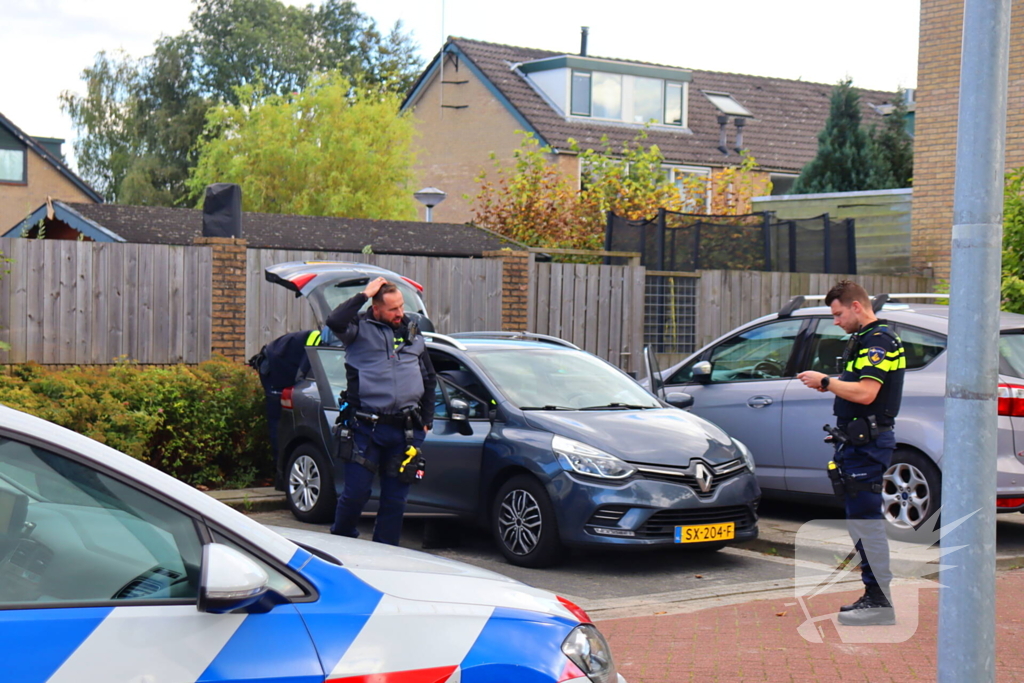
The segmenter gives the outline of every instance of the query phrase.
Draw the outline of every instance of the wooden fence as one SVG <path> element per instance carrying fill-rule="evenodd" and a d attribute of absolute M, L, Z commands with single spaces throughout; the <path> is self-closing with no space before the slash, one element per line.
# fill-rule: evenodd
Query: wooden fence
<path fill-rule="evenodd" d="M 249 249 L 247 253 L 246 334 L 246 356 L 256 353 L 262 345 L 284 333 L 314 328 L 316 324 L 311 307 L 305 299 L 295 297 L 294 293 L 265 280 L 264 268 L 285 261 L 344 261 L 369 263 L 397 272 L 424 285 L 424 298 L 430 318 L 438 332 L 500 330 L 502 322 L 502 264 L 500 260 L 381 255 L 327 252 Z"/>
<path fill-rule="evenodd" d="M 629 372 L 642 372 L 642 361 L 645 270 L 642 266 L 604 266 L 576 264 L 532 263 L 526 325 L 529 331 L 561 337 Z"/>
<path fill-rule="evenodd" d="M 211 256 L 209 248 L 160 245 L 106 243 L 8 238 L 0 240 L 0 251 L 12 261 L 0 269 L 9 271 L 0 278 L 0 340 L 10 344 L 10 351 L 0 351 L 0 363 L 39 362 L 49 364 L 106 364 L 123 355 L 143 363 L 196 363 L 209 358 L 211 346 Z"/>

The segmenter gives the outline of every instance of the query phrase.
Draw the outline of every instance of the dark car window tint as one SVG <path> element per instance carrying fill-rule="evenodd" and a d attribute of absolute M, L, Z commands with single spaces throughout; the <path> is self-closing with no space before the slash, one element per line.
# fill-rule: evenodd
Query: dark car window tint
<path fill-rule="evenodd" d="M 431 360 L 438 378 L 444 381 L 444 388 L 439 381 L 435 394 L 435 406 L 434 415 L 438 418 L 449 418 L 450 414 L 447 402 L 454 399 L 466 401 L 470 408 L 469 418 L 487 418 L 487 404 L 493 402 L 490 393 L 482 383 L 474 372 L 458 359 L 445 353 L 432 351 Z M 444 398 L 447 392 L 447 401 Z"/>
<path fill-rule="evenodd" d="M 803 324 L 803 319 L 796 318 L 773 323 L 746 330 L 726 340 L 713 349 L 709 359 L 712 365 L 711 382 L 746 381 L 772 379 L 782 377 L 795 343 L 796 337 Z"/>
<path fill-rule="evenodd" d="M 809 369 L 830 375 L 841 374 L 841 362 L 844 351 L 850 337 L 849 333 L 825 319 L 820 319 L 817 324 L 817 329 L 811 341 Z"/>
<path fill-rule="evenodd" d="M 925 366 L 938 355 L 943 352 L 946 346 L 946 337 L 940 334 L 906 326 L 898 325 L 895 329 L 903 344 L 908 371 Z"/>
<path fill-rule="evenodd" d="M 345 364 L 345 354 L 343 350 L 322 348 L 316 350 L 324 373 L 330 386 L 330 394 L 336 401 L 339 394 L 347 388 L 347 378 Z"/>
<path fill-rule="evenodd" d="M 1020 378 L 1024 378 L 1024 334 L 1020 333 L 1013 333 L 1007 334 L 1005 333 L 1000 336 L 999 344 L 999 348 L 1001 356 L 1004 361 L 1009 367 L 1013 375 Z"/>
<path fill-rule="evenodd" d="M 201 557 L 200 538 L 190 517 L 145 494 L 95 470 L 44 449 L 0 437 L 0 559 L 0 604 L 28 607 L 54 601 L 86 603 L 139 600 L 194 600 L 198 594 Z"/>

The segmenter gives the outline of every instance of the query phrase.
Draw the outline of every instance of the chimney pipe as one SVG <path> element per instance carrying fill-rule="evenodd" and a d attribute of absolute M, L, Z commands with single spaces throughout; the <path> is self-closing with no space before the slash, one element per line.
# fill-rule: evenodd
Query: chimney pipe
<path fill-rule="evenodd" d="M 727 138 L 727 133 L 726 128 L 729 116 L 725 115 L 717 115 L 717 121 L 720 126 L 720 143 L 717 149 L 724 155 L 728 155 Z"/>
<path fill-rule="evenodd" d="M 589 27 L 585 26 L 581 26 L 581 37 L 580 56 L 587 57 L 587 46 L 589 31 Z"/>
<path fill-rule="evenodd" d="M 736 145 L 734 149 L 737 153 L 741 153 L 743 149 L 743 129 L 746 119 L 738 116 L 735 120 L 736 132 Z"/>

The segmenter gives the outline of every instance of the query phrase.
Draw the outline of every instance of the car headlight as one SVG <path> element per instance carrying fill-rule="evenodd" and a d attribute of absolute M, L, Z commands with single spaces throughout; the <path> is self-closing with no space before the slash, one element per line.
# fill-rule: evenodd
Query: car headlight
<path fill-rule="evenodd" d="M 740 453 L 748 469 L 754 474 L 756 467 L 752 453 L 744 443 L 736 439 L 731 439 Z"/>
<path fill-rule="evenodd" d="M 636 469 L 624 461 L 601 450 L 571 439 L 555 435 L 552 442 L 552 449 L 557 456 L 563 468 L 567 471 L 573 471 L 585 475 L 609 479 L 622 479 L 632 475 Z"/>
<path fill-rule="evenodd" d="M 564 654 L 585 674 L 595 683 L 616 683 L 618 678 L 616 668 L 607 643 L 596 627 L 590 624 L 580 624 L 567 637 L 561 647 Z"/>

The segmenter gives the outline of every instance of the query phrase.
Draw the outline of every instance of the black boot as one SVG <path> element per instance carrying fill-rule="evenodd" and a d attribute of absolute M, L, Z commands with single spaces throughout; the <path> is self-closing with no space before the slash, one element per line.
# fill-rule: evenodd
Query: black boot
<path fill-rule="evenodd" d="M 896 623 L 894 609 L 881 587 L 877 586 L 869 586 L 864 597 L 859 601 L 859 605 L 848 611 L 839 613 L 838 622 L 843 625 L 859 626 L 878 625 L 892 625 Z"/>
<path fill-rule="evenodd" d="M 867 589 L 865 593 L 854 602 L 850 604 L 844 605 L 841 606 L 839 612 L 846 612 L 858 609 L 868 598 L 869 596 Z"/>

